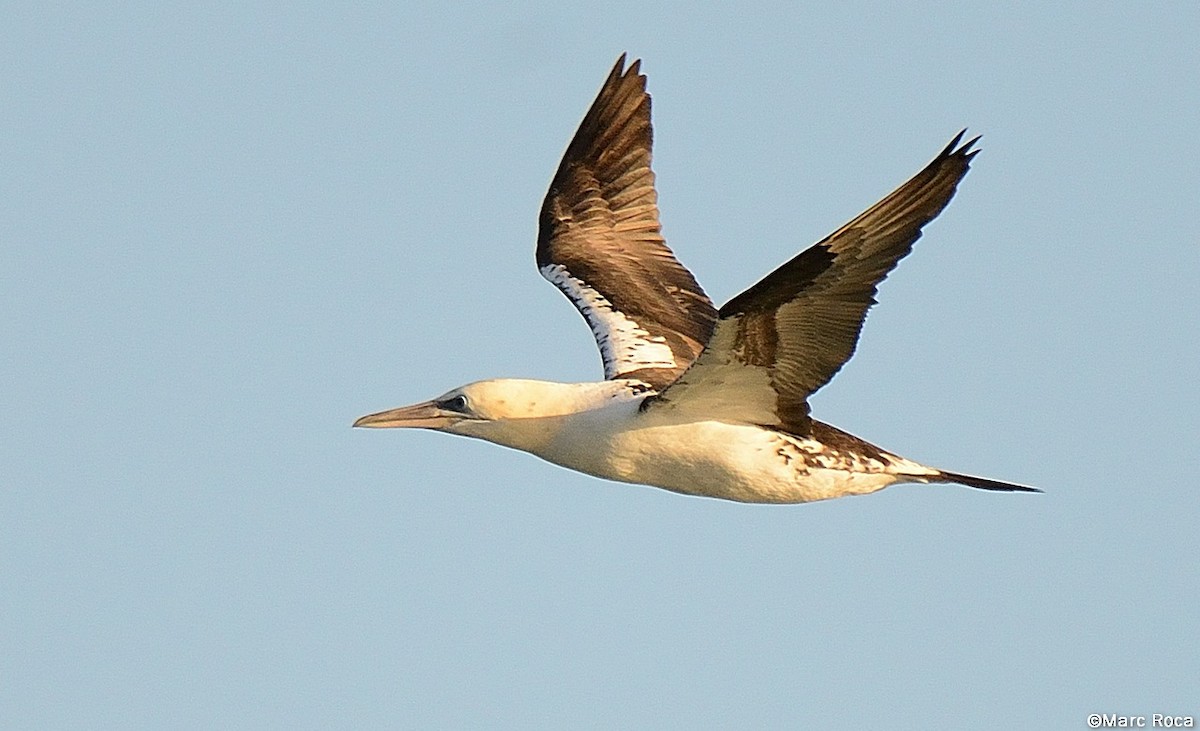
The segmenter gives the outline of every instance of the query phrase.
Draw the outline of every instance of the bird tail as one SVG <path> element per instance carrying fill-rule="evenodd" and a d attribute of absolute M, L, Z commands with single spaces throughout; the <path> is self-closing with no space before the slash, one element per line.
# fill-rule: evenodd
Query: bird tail
<path fill-rule="evenodd" d="M 980 489 L 995 491 L 1043 493 L 1043 491 L 1037 488 L 985 478 L 958 473 L 939 470 L 937 475 L 927 478 L 929 482 L 952 483 L 960 484 Z"/>

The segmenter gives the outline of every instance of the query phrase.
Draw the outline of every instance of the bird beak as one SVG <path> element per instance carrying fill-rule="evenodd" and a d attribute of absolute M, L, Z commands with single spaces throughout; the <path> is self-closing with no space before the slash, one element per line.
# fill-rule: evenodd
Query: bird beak
<path fill-rule="evenodd" d="M 460 415 L 451 416 L 437 407 L 433 401 L 429 401 L 364 416 L 354 422 L 353 427 L 382 428 L 417 428 L 440 429 L 460 419 Z"/>

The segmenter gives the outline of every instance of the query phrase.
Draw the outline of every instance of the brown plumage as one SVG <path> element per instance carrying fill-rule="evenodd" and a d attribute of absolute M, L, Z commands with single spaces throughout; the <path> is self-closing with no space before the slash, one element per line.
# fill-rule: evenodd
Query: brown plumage
<path fill-rule="evenodd" d="M 808 418 L 808 397 L 828 382 L 853 355 L 868 308 L 876 303 L 877 286 L 905 255 L 909 254 L 924 225 L 933 219 L 949 202 L 977 150 L 971 150 L 978 137 L 960 146 L 961 131 L 929 165 L 885 198 L 829 236 L 798 255 L 719 309 L 720 328 L 731 328 L 735 331 L 733 357 L 746 365 L 765 368 L 778 397 L 778 411 L 784 428 L 802 433 Z"/>
<path fill-rule="evenodd" d="M 809 417 L 808 397 L 828 382 L 853 354 L 868 309 L 874 304 L 878 285 L 911 249 L 924 227 L 948 204 L 977 151 L 972 149 L 977 137 L 960 146 L 961 131 L 930 164 L 893 192 L 829 236 L 796 256 L 722 307 L 714 334 L 691 369 L 646 407 L 661 405 L 759 424 L 800 436 L 812 436 L 816 425 Z M 721 384 L 737 382 L 738 388 L 721 388 Z"/>
<path fill-rule="evenodd" d="M 541 208 L 536 256 L 539 268 L 561 266 L 567 274 L 599 293 L 613 308 L 669 347 L 677 365 L 672 368 L 642 368 L 633 360 L 605 362 L 606 378 L 637 378 L 661 389 L 676 379 L 694 361 L 709 338 L 716 320 L 716 309 L 688 270 L 677 262 L 661 234 L 651 161 L 652 140 L 651 103 L 638 60 L 624 71 L 625 55 L 619 58 L 564 154 Z M 601 341 L 603 326 L 596 314 L 571 297 Z M 570 296 L 571 292 L 559 281 L 551 280 Z"/>

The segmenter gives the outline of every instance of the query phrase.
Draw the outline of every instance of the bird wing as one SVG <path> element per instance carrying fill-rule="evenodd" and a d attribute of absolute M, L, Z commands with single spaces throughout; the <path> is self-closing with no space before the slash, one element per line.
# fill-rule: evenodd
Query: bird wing
<path fill-rule="evenodd" d="M 949 202 L 977 150 L 971 150 L 978 137 L 960 146 L 962 131 L 927 167 L 878 203 L 829 236 L 796 256 L 721 308 L 713 336 L 695 363 L 675 384 L 646 404 L 646 408 L 682 408 L 710 418 L 771 426 L 804 435 L 810 426 L 808 397 L 829 381 L 853 354 L 868 308 L 874 304 L 877 286 L 914 245 L 922 230 Z"/>
<path fill-rule="evenodd" d="M 601 351 L 606 379 L 637 378 L 659 389 L 672 382 L 692 364 L 711 335 L 716 319 L 716 309 L 688 270 L 676 260 L 661 234 L 651 161 L 652 136 L 651 103 L 638 60 L 624 71 L 625 55 L 620 56 L 564 154 L 541 208 L 536 257 L 541 274 L 565 293 L 587 321 Z"/>

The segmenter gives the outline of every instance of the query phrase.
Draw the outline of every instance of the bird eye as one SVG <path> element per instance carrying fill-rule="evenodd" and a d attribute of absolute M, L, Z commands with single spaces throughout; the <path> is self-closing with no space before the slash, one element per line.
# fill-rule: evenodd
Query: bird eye
<path fill-rule="evenodd" d="M 462 413 L 467 412 L 467 400 L 465 396 L 460 394 L 437 402 L 438 408 L 447 411 Z"/>

